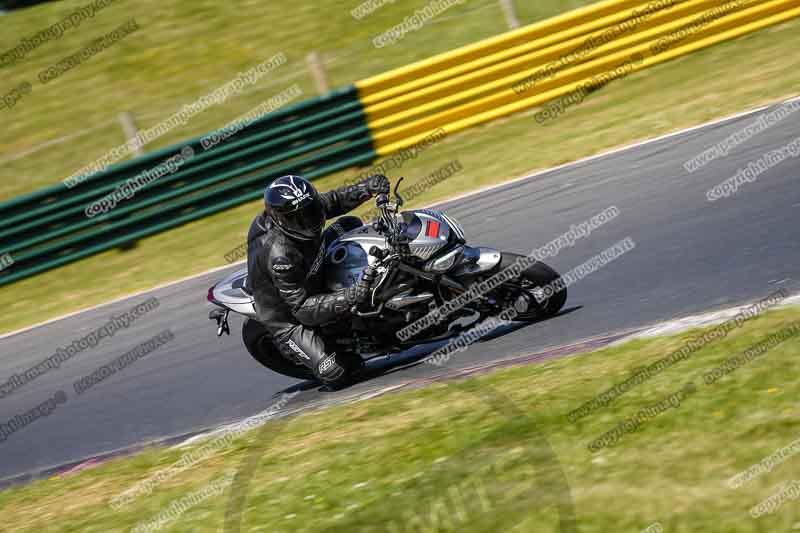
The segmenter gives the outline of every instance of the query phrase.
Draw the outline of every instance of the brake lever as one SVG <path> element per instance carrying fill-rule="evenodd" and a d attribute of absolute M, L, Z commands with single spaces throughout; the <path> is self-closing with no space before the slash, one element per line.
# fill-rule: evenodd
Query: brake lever
<path fill-rule="evenodd" d="M 362 312 L 357 310 L 357 306 L 354 306 L 351 311 L 356 315 L 360 317 L 367 317 L 376 316 L 381 314 L 386 303 L 382 302 L 375 311 Z"/>
<path fill-rule="evenodd" d="M 400 183 L 404 180 L 404 177 L 400 177 L 395 186 L 394 193 L 395 196 L 397 200 L 397 207 L 401 207 L 404 203 L 404 199 L 400 196 L 399 191 L 399 187 Z"/>
<path fill-rule="evenodd" d="M 389 250 L 383 250 L 376 246 L 372 246 L 368 252 L 370 256 L 375 257 L 376 260 L 373 266 L 377 268 L 384 268 L 385 270 L 379 282 L 372 287 L 369 295 L 368 300 L 371 305 L 376 310 L 363 312 L 358 310 L 359 304 L 354 304 L 350 309 L 352 314 L 362 317 L 366 317 L 380 315 L 386 303 L 382 302 L 375 308 L 375 297 L 379 288 L 389 275 L 389 267 L 385 265 L 395 258 Z"/>

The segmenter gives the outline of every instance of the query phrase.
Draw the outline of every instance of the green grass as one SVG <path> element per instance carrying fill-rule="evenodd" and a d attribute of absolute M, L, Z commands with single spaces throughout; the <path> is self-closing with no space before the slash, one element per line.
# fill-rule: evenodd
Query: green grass
<path fill-rule="evenodd" d="M 445 13 L 434 25 L 409 34 L 395 46 L 372 50 L 368 38 L 392 25 L 425 2 L 389 4 L 358 24 L 348 15 L 353 6 L 326 1 L 311 6 L 293 6 L 291 11 L 268 2 L 240 2 L 235 8 L 226 3 L 161 1 L 157 7 L 146 1 L 120 9 L 112 7 L 96 16 L 94 22 L 40 48 L 21 64 L 3 72 L 11 88 L 95 36 L 116 27 L 128 17 L 135 16 L 142 30 L 38 92 L 38 87 L 12 110 L 15 118 L 0 133 L 1 153 L 14 153 L 47 140 L 109 119 L 108 110 L 131 110 L 145 128 L 153 125 L 186 103 L 234 77 L 236 73 L 283 50 L 291 60 L 255 91 L 230 100 L 222 107 L 210 109 L 162 141 L 168 143 L 212 130 L 295 82 L 312 94 L 303 63 L 305 53 L 315 47 L 337 58 L 330 61 L 331 77 L 337 86 L 503 31 L 504 23 L 496 2 L 468 2 Z M 795 52 L 800 21 L 790 22 L 634 75 L 608 86 L 547 125 L 539 125 L 528 112 L 456 135 L 438 144 L 391 176 L 406 175 L 408 186 L 456 158 L 465 169 L 412 200 L 411 208 L 624 144 L 654 136 L 795 94 L 800 80 L 800 57 Z M 244 241 L 251 219 L 259 210 L 258 201 L 144 240 L 131 250 L 114 250 L 0 289 L 0 303 L 6 314 L 0 331 L 9 331 L 225 264 L 224 255 Z M 108 129 L 0 166 L 0 197 L 12 196 L 57 181 L 122 140 L 120 127 L 111 124 Z M 13 14 L 14 33 L 0 36 L 0 51 L 10 48 L 17 38 L 53 22 L 80 3 L 65 1 Z M 546 17 L 576 4 L 546 0 L 535 8 L 518 6 L 524 22 Z M 329 189 L 353 177 L 358 170 L 348 170 L 318 181 L 321 190 Z M 257 24 L 262 20 L 281 20 L 281 24 Z M 218 36 L 213 42 L 201 37 L 210 34 Z M 301 77 L 289 79 L 295 68 Z"/>
<path fill-rule="evenodd" d="M 240 0 L 235 3 L 209 0 L 143 0 L 135 2 L 119 0 L 58 40 L 44 43 L 18 63 L 3 70 L 0 96 L 27 80 L 34 90 L 12 109 L 0 111 L 0 161 L 47 142 L 93 127 L 100 129 L 0 166 L 0 201 L 60 181 L 125 140 L 116 115 L 125 110 L 132 112 L 141 128 L 152 127 L 187 104 L 279 52 L 285 52 L 289 62 L 259 82 L 253 90 L 206 111 L 146 148 L 150 150 L 209 132 L 243 114 L 295 82 L 310 96 L 316 92 L 306 65 L 306 55 L 314 50 L 322 54 L 333 87 L 347 84 L 508 30 L 497 0 L 470 0 L 447 10 L 426 27 L 410 34 L 393 46 L 375 49 L 370 40 L 427 4 L 428 0 L 406 0 L 389 4 L 358 22 L 349 14 L 361 1 L 318 0 L 307 2 Z M 0 52 L 5 52 L 89 2 L 85 0 L 62 0 L 4 16 Z M 36 74 L 131 19 L 137 20 L 140 30 L 47 85 L 39 84 Z M 590 2 L 583 1 L 543 0 L 534 7 L 519 6 L 521 21 L 529 23 Z"/>
<path fill-rule="evenodd" d="M 119 459 L 67 478 L 44 480 L 0 493 L 3 525 L 9 531 L 56 531 L 107 532 L 128 530 L 138 522 L 152 518 L 176 500 L 231 471 L 249 472 L 242 509 L 242 531 L 352 532 L 369 531 L 433 531 L 432 520 L 465 532 L 502 531 L 527 532 L 554 531 L 559 516 L 554 505 L 573 510 L 580 533 L 637 532 L 658 521 L 666 531 L 723 533 L 789 531 L 800 526 L 798 502 L 787 502 L 774 514 L 754 520 L 748 510 L 778 490 L 781 483 L 796 478 L 796 456 L 735 491 L 726 487 L 727 480 L 800 437 L 797 373 L 800 336 L 789 339 L 711 386 L 703 384 L 702 374 L 779 330 L 800 321 L 799 308 L 786 308 L 754 319 L 573 425 L 566 421 L 567 413 L 644 366 L 678 349 L 695 331 L 672 337 L 642 340 L 539 365 L 517 367 L 462 381 L 453 381 L 274 422 L 236 440 L 233 445 L 162 484 L 118 513 L 106 506 L 110 498 L 176 461 L 183 451 L 152 449 L 132 458 Z M 621 439 L 617 445 L 592 454 L 586 444 L 643 407 L 652 405 L 690 381 L 696 384 L 698 392 Z M 232 488 L 188 510 L 163 531 L 220 531 L 231 493 Z M 417 521 L 417 529 L 405 528 L 408 521 Z"/>

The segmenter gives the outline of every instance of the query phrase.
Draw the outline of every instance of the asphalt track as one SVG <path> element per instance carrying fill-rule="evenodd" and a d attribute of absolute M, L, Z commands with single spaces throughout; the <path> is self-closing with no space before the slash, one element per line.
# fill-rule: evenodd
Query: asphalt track
<path fill-rule="evenodd" d="M 793 115 L 691 175 L 684 170 L 682 163 L 755 120 L 757 112 L 549 172 L 440 206 L 463 223 L 470 243 L 526 254 L 610 206 L 618 207 L 621 215 L 547 262 L 564 273 L 627 236 L 635 240 L 636 248 L 571 287 L 567 307 L 575 310 L 473 346 L 449 361 L 451 369 L 528 353 L 600 335 L 640 327 L 667 319 L 748 302 L 783 287 L 793 293 L 800 290 L 800 159 L 789 159 L 742 186 L 737 195 L 709 203 L 705 192 L 769 150 L 782 147 L 800 136 L 800 112 Z M 51 355 L 57 349 L 103 325 L 112 316 L 156 295 L 162 305 L 116 335 L 0 399 L 0 424 L 27 411 L 63 389 L 68 399 L 48 416 L 37 420 L 0 442 L 0 479 L 16 476 L 25 478 L 54 467 L 157 440 L 191 434 L 258 413 L 273 403 L 275 394 L 298 382 L 266 371 L 246 354 L 239 335 L 240 321 L 232 321 L 233 336 L 219 339 L 206 317 L 210 306 L 205 299 L 207 289 L 223 272 L 197 278 L 77 315 L 0 340 L 0 383 Z M 73 382 L 164 330 L 170 328 L 176 339 L 79 396 L 73 392 Z M 425 364 L 401 368 L 355 386 L 355 391 L 433 376 L 450 371 Z M 303 391 L 292 403 L 342 395 L 312 388 Z M 232 244 L 220 243 L 220 257 Z"/>

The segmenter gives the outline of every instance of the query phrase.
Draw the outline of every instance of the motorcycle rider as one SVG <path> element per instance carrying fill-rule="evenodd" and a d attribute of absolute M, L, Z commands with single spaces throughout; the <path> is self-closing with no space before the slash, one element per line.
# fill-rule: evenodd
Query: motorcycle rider
<path fill-rule="evenodd" d="M 248 237 L 248 268 L 247 289 L 253 294 L 258 320 L 264 325 L 280 353 L 289 360 L 303 362 L 321 382 L 332 384 L 344 383 L 362 360 L 349 354 L 334 354 L 327 350 L 325 340 L 317 328 L 349 316 L 352 307 L 366 300 L 375 277 L 374 267 L 367 266 L 360 280 L 352 286 L 335 292 L 322 292 L 322 277 L 320 269 L 326 248 L 339 234 L 362 225 L 358 217 L 343 217 L 323 232 L 324 221 L 349 212 L 377 194 L 390 192 L 390 182 L 384 175 L 376 175 L 356 184 L 320 194 L 311 182 L 299 176 L 289 175 L 278 178 L 267 187 L 264 195 L 265 209 L 251 224 Z"/>

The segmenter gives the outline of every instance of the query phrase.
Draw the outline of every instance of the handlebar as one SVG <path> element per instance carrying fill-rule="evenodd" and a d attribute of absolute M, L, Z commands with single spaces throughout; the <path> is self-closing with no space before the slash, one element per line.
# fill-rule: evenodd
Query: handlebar
<path fill-rule="evenodd" d="M 403 198 L 399 195 L 399 187 L 404 178 L 402 176 L 397 182 L 394 189 L 394 193 L 396 200 L 393 205 L 388 194 L 382 193 L 376 196 L 376 206 L 380 213 L 379 221 L 375 229 L 386 235 L 390 248 L 394 248 L 399 241 L 402 230 L 401 226 L 396 217 L 397 212 L 404 202 Z"/>
<path fill-rule="evenodd" d="M 397 182 L 394 189 L 395 203 L 391 203 L 390 194 L 383 193 L 376 195 L 376 206 L 380 215 L 374 226 L 377 231 L 387 237 L 388 249 L 384 250 L 374 245 L 369 251 L 369 255 L 375 257 L 378 263 L 382 263 L 389 258 L 394 255 L 403 232 L 403 227 L 397 219 L 396 214 L 404 202 L 399 193 L 399 184 L 405 179 L 401 177 Z M 379 316 L 383 309 L 386 302 L 381 302 L 374 311 L 360 311 L 357 304 L 351 308 L 351 312 L 355 315 L 362 317 Z M 374 297 L 375 286 L 372 292 Z"/>

